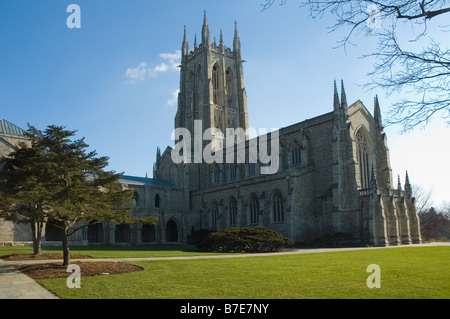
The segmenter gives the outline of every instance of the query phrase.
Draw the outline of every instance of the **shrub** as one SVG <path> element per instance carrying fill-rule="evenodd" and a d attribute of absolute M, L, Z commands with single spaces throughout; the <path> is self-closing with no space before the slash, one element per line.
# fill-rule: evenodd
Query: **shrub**
<path fill-rule="evenodd" d="M 268 252 L 281 250 L 279 249 L 293 245 L 293 241 L 286 237 L 274 231 L 258 226 L 260 227 L 248 228 L 229 228 L 225 230 L 209 234 L 197 247 L 199 249 L 203 251 L 214 252 Z"/>

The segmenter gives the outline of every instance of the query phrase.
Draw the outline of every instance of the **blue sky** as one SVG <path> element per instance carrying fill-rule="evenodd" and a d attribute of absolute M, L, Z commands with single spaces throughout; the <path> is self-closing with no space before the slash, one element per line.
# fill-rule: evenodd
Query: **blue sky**
<path fill-rule="evenodd" d="M 225 45 L 231 47 L 235 22 L 237 20 L 242 47 L 250 126 L 256 128 L 280 128 L 332 111 L 333 80 L 344 80 L 349 104 L 359 99 L 372 111 L 374 94 L 379 94 L 381 107 L 386 107 L 393 101 L 381 92 L 367 92 L 358 85 L 368 81 L 367 74 L 371 69 L 372 62 L 358 57 L 375 49 L 376 45 L 373 39 L 358 38 L 358 45 L 347 50 L 335 49 L 336 43 L 344 35 L 344 31 L 332 33 L 327 29 L 334 21 L 331 16 L 314 22 L 305 9 L 299 8 L 296 1 L 288 1 L 286 7 L 275 6 L 267 11 L 261 13 L 262 0 L 197 1 L 101 0 L 47 0 L 43 1 L 1 0 L 0 5 L 0 117 L 26 129 L 28 123 L 42 129 L 51 124 L 64 125 L 69 129 L 78 130 L 77 137 L 86 137 L 86 142 L 101 155 L 110 157 L 110 169 L 131 175 L 151 177 L 157 146 L 163 149 L 173 143 L 170 139 L 177 107 L 173 96 L 179 85 L 178 56 L 186 24 L 191 49 L 196 33 L 200 41 L 204 10 L 206 10 L 212 38 L 218 37 L 222 28 Z M 403 182 L 407 169 L 412 182 L 433 190 L 436 205 L 449 198 L 450 173 L 446 169 L 450 155 L 446 141 L 450 139 L 449 127 L 436 120 L 425 130 L 420 130 L 404 135 L 398 133 L 399 127 L 387 127 L 394 181 L 399 173 Z M 69 29 L 66 24 L 68 5 L 74 3 L 81 7 L 81 29 Z"/>

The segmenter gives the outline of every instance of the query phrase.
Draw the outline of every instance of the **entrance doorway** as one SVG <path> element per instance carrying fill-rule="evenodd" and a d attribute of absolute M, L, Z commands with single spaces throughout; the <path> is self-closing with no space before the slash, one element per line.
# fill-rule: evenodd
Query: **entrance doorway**
<path fill-rule="evenodd" d="M 178 242 L 178 227 L 176 222 L 172 219 L 167 223 L 166 228 L 166 241 L 169 242 Z"/>

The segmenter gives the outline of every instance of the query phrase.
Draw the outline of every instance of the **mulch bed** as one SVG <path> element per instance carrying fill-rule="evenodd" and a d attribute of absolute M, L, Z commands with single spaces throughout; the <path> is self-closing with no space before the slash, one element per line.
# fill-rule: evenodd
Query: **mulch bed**
<path fill-rule="evenodd" d="M 120 262 L 98 262 L 92 261 L 86 262 L 78 261 L 74 264 L 80 265 L 81 276 L 88 276 L 111 275 L 140 271 L 144 270 L 140 267 Z M 25 265 L 16 266 L 15 268 L 33 279 L 67 278 L 71 273 L 67 272 L 67 267 L 55 262 L 56 263 L 49 263 Z M 63 255 L 55 253 L 53 254 L 42 254 L 38 256 L 35 256 L 31 254 L 16 254 L 1 256 L 0 257 L 5 261 L 53 260 L 63 260 Z M 81 255 L 71 255 L 71 260 L 78 259 L 89 259 L 92 257 Z"/>
<path fill-rule="evenodd" d="M 5 261 L 20 261 L 27 260 L 25 261 L 32 260 L 47 260 L 58 259 L 62 260 L 63 258 L 63 254 L 61 253 L 44 253 L 46 254 L 41 254 L 37 256 L 36 256 L 32 254 L 14 254 L 2 256 L 0 256 L 0 259 L 2 259 Z M 88 259 L 92 258 L 90 256 L 80 255 L 74 255 L 70 254 L 71 259 Z"/>
<path fill-rule="evenodd" d="M 105 275 L 111 275 L 140 271 L 144 270 L 142 268 L 137 266 L 120 262 L 76 262 L 76 265 L 80 266 L 81 273 L 81 277 Z M 71 273 L 67 272 L 67 267 L 60 265 L 62 264 L 49 263 L 44 264 L 23 265 L 15 267 L 23 273 L 36 280 L 40 279 L 63 278 L 68 278 Z"/>

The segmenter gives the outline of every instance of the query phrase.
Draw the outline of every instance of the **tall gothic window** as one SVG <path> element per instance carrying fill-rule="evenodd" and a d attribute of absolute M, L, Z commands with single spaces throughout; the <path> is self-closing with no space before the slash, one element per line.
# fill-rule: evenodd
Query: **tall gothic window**
<path fill-rule="evenodd" d="M 237 176 L 237 165 L 231 164 L 229 166 L 229 178 L 230 182 L 231 180 L 235 180 Z"/>
<path fill-rule="evenodd" d="M 237 222 L 237 203 L 235 198 L 233 197 L 232 197 L 229 202 L 229 225 L 232 226 L 236 226 Z"/>
<path fill-rule="evenodd" d="M 155 208 L 160 208 L 160 204 L 161 200 L 159 193 L 158 195 L 157 193 L 154 199 L 155 203 Z"/>
<path fill-rule="evenodd" d="M 301 155 L 301 148 L 300 143 L 296 140 L 291 144 L 290 151 L 290 158 L 291 166 L 295 166 L 301 164 L 302 160 Z"/>
<path fill-rule="evenodd" d="M 256 163 L 247 163 L 247 176 L 255 176 L 256 172 Z"/>
<path fill-rule="evenodd" d="M 220 75 L 219 68 L 216 63 L 213 68 L 212 78 L 213 86 L 213 103 L 215 104 L 219 104 L 220 86 Z"/>
<path fill-rule="evenodd" d="M 212 181 L 214 185 L 216 185 L 220 183 L 220 171 L 219 167 L 214 167 L 212 174 Z"/>
<path fill-rule="evenodd" d="M 250 197 L 249 204 L 249 210 L 250 220 L 250 224 L 254 225 L 259 223 L 259 205 L 257 197 L 253 195 Z"/>
<path fill-rule="evenodd" d="M 211 225 L 214 229 L 215 228 L 217 227 L 218 209 L 217 203 L 214 200 L 213 203 L 212 202 L 210 210 L 211 216 Z"/>
<path fill-rule="evenodd" d="M 273 221 L 276 222 L 280 222 L 284 221 L 284 203 L 283 199 L 281 195 L 278 191 L 276 191 L 273 196 L 272 201 L 272 205 Z"/>
<path fill-rule="evenodd" d="M 233 80 L 233 74 L 230 68 L 228 68 L 226 72 L 227 90 L 227 106 L 230 108 L 234 107 L 233 106 L 233 99 L 235 92 L 234 93 Z"/>
<path fill-rule="evenodd" d="M 139 205 L 139 198 L 137 192 L 135 191 L 133 195 L 133 199 L 132 203 L 133 207 L 135 207 Z"/>
<path fill-rule="evenodd" d="M 370 186 L 370 175 L 369 150 L 367 142 L 360 130 L 356 135 L 358 144 L 358 156 L 360 175 L 360 181 L 362 189 L 368 189 Z"/>

